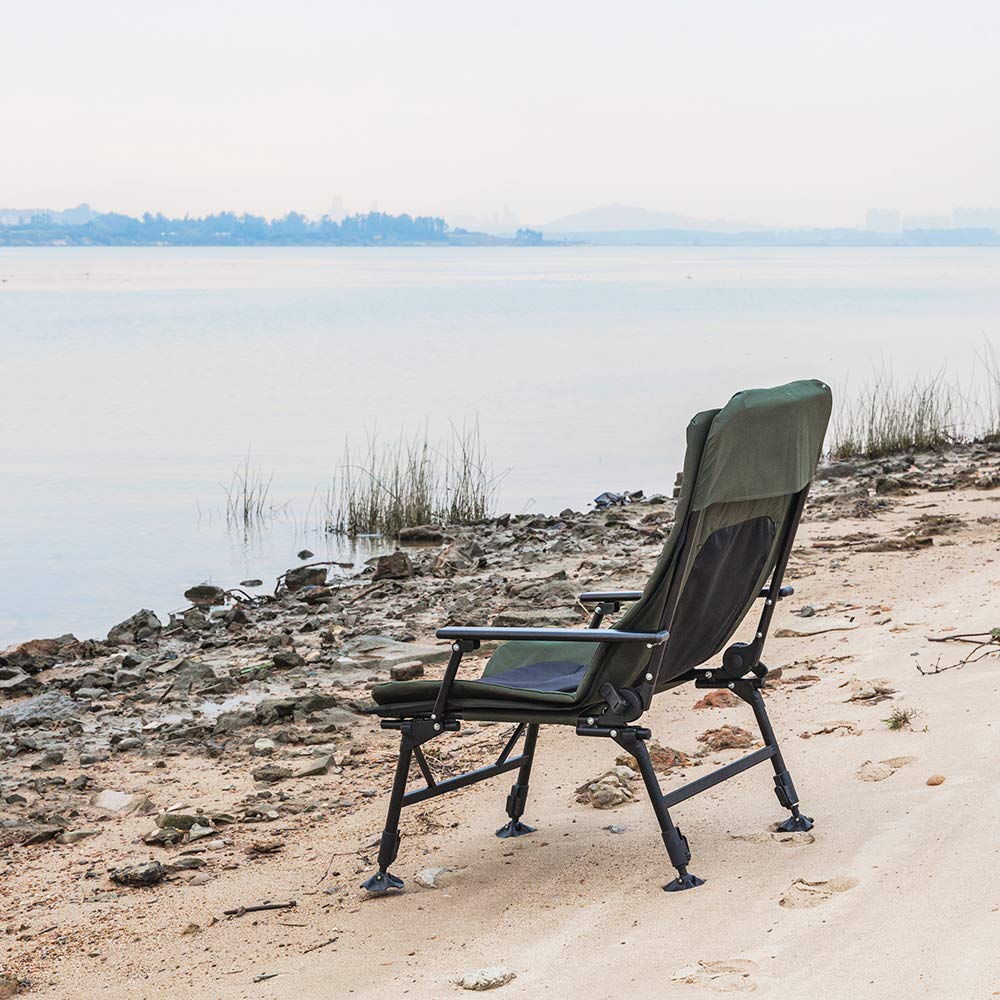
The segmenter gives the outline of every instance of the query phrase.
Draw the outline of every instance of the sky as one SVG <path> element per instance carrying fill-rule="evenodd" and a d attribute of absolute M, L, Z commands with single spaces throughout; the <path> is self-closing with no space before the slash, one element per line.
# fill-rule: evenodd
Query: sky
<path fill-rule="evenodd" d="M 0 207 L 64 208 L 84 201 L 103 211 L 199 214 L 226 209 L 276 216 L 293 208 L 318 217 L 341 198 L 346 210 L 484 215 L 508 205 L 523 223 L 538 224 L 610 202 L 767 225 L 859 225 L 869 207 L 890 207 L 918 215 L 949 214 L 955 206 L 1000 207 L 1000 5 L 991 0 L 842 2 L 620 0 L 616 2 L 421 0 L 188 2 L 42 0 L 5 6 L 0 47 Z"/>

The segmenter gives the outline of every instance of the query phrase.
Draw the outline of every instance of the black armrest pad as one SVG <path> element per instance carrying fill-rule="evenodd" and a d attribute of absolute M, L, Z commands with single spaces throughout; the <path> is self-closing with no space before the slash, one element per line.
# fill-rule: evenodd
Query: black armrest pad
<path fill-rule="evenodd" d="M 653 633 L 628 632 L 612 629 L 567 629 L 555 628 L 551 629 L 449 626 L 439 629 L 436 634 L 439 639 L 452 640 L 466 639 L 484 641 L 492 640 L 521 641 L 613 642 L 643 642 L 655 645 L 665 642 L 669 634 L 666 630 Z"/>
<path fill-rule="evenodd" d="M 591 603 L 614 602 L 626 602 L 637 601 L 642 598 L 643 591 L 609 591 L 607 592 L 587 592 L 579 595 L 579 602 L 586 604 Z"/>

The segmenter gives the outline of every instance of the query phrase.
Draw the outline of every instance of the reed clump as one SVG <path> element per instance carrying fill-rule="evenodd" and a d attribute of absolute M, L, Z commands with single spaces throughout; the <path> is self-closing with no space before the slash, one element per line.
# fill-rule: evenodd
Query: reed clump
<path fill-rule="evenodd" d="M 502 475 L 496 475 L 482 445 L 477 423 L 460 427 L 452 426 L 450 437 L 438 446 L 431 441 L 426 427 L 414 436 L 382 444 L 374 433 L 369 435 L 360 456 L 348 445 L 324 501 L 326 530 L 353 536 L 368 534 L 395 536 L 401 528 L 425 524 L 469 524 L 492 516 Z"/>
<path fill-rule="evenodd" d="M 249 453 L 235 469 L 228 485 L 220 484 L 226 494 L 226 520 L 229 527 L 246 531 L 258 527 L 267 519 L 276 515 L 284 509 L 284 505 L 275 505 L 271 498 L 272 475 L 267 475 L 259 468 L 252 466 Z"/>

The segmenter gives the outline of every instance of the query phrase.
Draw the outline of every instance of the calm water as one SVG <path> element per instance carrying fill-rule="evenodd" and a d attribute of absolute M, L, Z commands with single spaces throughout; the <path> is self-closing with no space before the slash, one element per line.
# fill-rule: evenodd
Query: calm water
<path fill-rule="evenodd" d="M 504 481 L 500 506 L 508 510 L 579 508 L 603 489 L 667 490 L 681 461 L 684 423 L 696 409 L 721 404 L 735 389 L 820 376 L 839 390 L 864 380 L 874 364 L 890 361 L 895 371 L 967 370 L 985 339 L 1000 344 L 1000 250 L 575 248 L 571 249 L 45 249 L 0 249 L 0 449 L 4 473 L 0 505 L 0 642 L 66 631 L 95 635 L 143 605 L 164 612 L 183 605 L 182 590 L 203 579 L 229 586 L 249 576 L 272 580 L 305 545 L 320 557 L 346 554 L 317 530 L 307 509 L 315 489 L 326 483 L 348 437 L 359 440 L 373 426 L 387 439 L 428 422 L 432 435 L 478 415 L 483 439 L 497 468 L 513 468 Z M 235 538 L 226 529 L 221 485 L 250 447 L 255 463 L 274 474 L 273 497 L 290 511 L 255 540 Z"/>

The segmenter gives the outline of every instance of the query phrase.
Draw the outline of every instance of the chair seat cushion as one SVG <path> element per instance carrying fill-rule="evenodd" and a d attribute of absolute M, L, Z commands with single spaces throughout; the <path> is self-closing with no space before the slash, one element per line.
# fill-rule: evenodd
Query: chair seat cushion
<path fill-rule="evenodd" d="M 557 661 L 546 663 L 536 663 L 473 680 L 456 680 L 451 690 L 449 704 L 466 699 L 510 702 L 571 704 L 574 700 L 579 683 L 588 665 Z M 377 686 L 372 691 L 373 700 L 379 705 L 418 701 L 434 701 L 441 685 L 437 680 L 391 681 Z"/>

